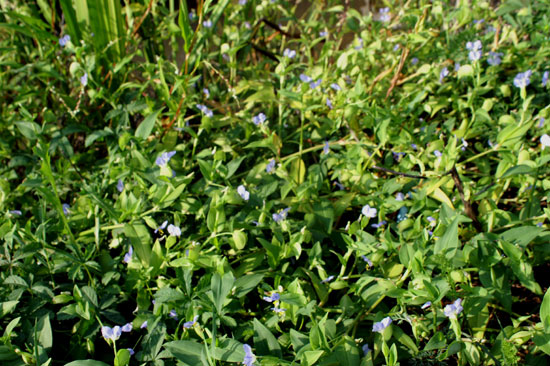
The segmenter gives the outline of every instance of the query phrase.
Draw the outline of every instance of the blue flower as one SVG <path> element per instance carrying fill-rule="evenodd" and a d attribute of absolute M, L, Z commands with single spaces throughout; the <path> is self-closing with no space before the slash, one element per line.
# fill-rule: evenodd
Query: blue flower
<path fill-rule="evenodd" d="M 364 353 L 364 357 L 365 356 L 371 351 L 368 345 L 369 344 L 364 344 L 366 345 L 363 345 L 362 349 Z"/>
<path fill-rule="evenodd" d="M 293 59 L 296 55 L 296 52 L 297 51 L 286 48 L 283 52 L 283 56 L 289 58 L 289 59 Z"/>
<path fill-rule="evenodd" d="M 124 255 L 123 262 L 125 263 L 129 263 L 131 260 L 133 253 L 133 248 L 130 244 L 128 252 Z"/>
<path fill-rule="evenodd" d="M 412 66 L 413 65 L 416 65 L 419 61 L 420 60 L 416 57 L 413 57 L 411 61 Z"/>
<path fill-rule="evenodd" d="M 326 31 L 321 31 L 320 33 L 319 31 L 319 36 L 322 37 L 326 37 L 328 36 L 328 32 Z"/>
<path fill-rule="evenodd" d="M 282 313 L 286 312 L 287 309 L 275 307 L 271 308 L 269 308 L 273 311 L 277 313 Z"/>
<path fill-rule="evenodd" d="M 425 303 L 421 306 L 421 309 L 424 309 L 422 310 L 426 309 L 432 305 L 433 304 L 429 301 Z"/>
<path fill-rule="evenodd" d="M 17 216 L 21 216 L 22 214 L 23 213 L 19 210 L 11 210 L 8 212 L 12 215 Z"/>
<path fill-rule="evenodd" d="M 335 277 L 336 276 L 332 275 L 326 278 L 326 279 L 321 281 L 321 283 L 327 283 L 333 280 Z"/>
<path fill-rule="evenodd" d="M 393 49 L 393 51 L 397 51 L 400 47 L 400 45 L 398 44 L 396 44 Z"/>
<path fill-rule="evenodd" d="M 390 9 L 387 7 L 379 9 L 379 21 L 384 22 L 389 22 L 391 18 L 390 17 L 389 13 Z"/>
<path fill-rule="evenodd" d="M 328 108 L 332 110 L 333 108 L 333 107 L 332 103 L 328 97 L 326 99 L 326 104 Z"/>
<path fill-rule="evenodd" d="M 463 138 L 461 138 L 462 144 L 461 150 L 464 151 L 465 151 L 468 145 L 467 141 Z"/>
<path fill-rule="evenodd" d="M 538 128 L 542 128 L 543 127 L 545 122 L 545 118 L 544 117 L 540 117 L 539 122 L 537 126 Z"/>
<path fill-rule="evenodd" d="M 323 149 L 323 154 L 329 154 L 330 150 L 329 142 L 327 141 L 325 141 Z"/>
<path fill-rule="evenodd" d="M 361 258 L 366 262 L 369 267 L 372 267 L 373 265 L 372 261 L 367 257 L 365 255 L 361 255 Z"/>
<path fill-rule="evenodd" d="M 397 162 L 399 162 L 400 161 L 402 157 L 406 155 L 406 153 L 402 152 L 392 152 L 393 159 Z"/>
<path fill-rule="evenodd" d="M 341 89 L 341 87 L 336 83 L 332 83 L 330 86 L 333 90 L 338 91 L 342 90 Z"/>
<path fill-rule="evenodd" d="M 388 221 L 383 220 L 381 221 L 380 222 L 375 224 L 371 224 L 372 229 L 373 228 L 377 228 L 377 229 L 384 226 L 387 222 Z"/>
<path fill-rule="evenodd" d="M 80 79 L 81 84 L 84 86 L 86 86 L 88 82 L 88 75 L 89 74 L 85 73 L 84 74 Z"/>
<path fill-rule="evenodd" d="M 128 352 L 129 350 L 130 356 L 132 356 L 136 353 L 135 352 L 132 348 L 127 348 Z"/>
<path fill-rule="evenodd" d="M 124 332 L 131 332 L 133 328 L 133 327 L 132 323 L 129 323 L 125 324 L 125 325 L 121 327 L 121 331 Z"/>
<path fill-rule="evenodd" d="M 386 317 L 379 322 L 374 323 L 373 326 L 372 331 L 375 332 L 381 332 L 385 329 L 392 323 L 392 319 L 390 317 Z"/>
<path fill-rule="evenodd" d="M 121 192 L 124 190 L 124 183 L 122 179 L 119 179 L 117 183 L 117 189 L 120 193 Z"/>
<path fill-rule="evenodd" d="M 289 208 L 285 208 L 279 213 L 274 213 L 272 216 L 273 220 L 278 223 L 286 219 L 288 211 L 291 209 Z"/>
<path fill-rule="evenodd" d="M 164 221 L 161 225 L 162 226 L 160 226 L 156 229 L 154 233 L 156 233 L 160 230 L 164 230 L 166 227 L 168 223 L 168 221 Z"/>
<path fill-rule="evenodd" d="M 178 317 L 176 312 L 173 308 L 169 313 L 169 316 L 174 319 L 177 320 L 178 320 Z"/>
<path fill-rule="evenodd" d="M 263 299 L 264 300 L 271 303 L 272 302 L 280 300 L 280 294 L 276 292 L 275 292 L 270 296 L 264 296 Z"/>
<path fill-rule="evenodd" d="M 492 66 L 496 66 L 501 64 L 501 58 L 503 55 L 503 53 L 498 52 L 494 52 L 490 51 L 489 53 L 489 57 L 487 58 L 487 62 Z"/>
<path fill-rule="evenodd" d="M 259 113 L 258 115 L 253 117 L 252 120 L 254 124 L 258 126 L 259 125 L 264 123 L 267 119 L 266 115 L 263 113 Z"/>
<path fill-rule="evenodd" d="M 549 71 L 545 71 L 543 74 L 542 79 L 542 83 L 540 84 L 544 87 L 546 86 L 548 81 L 549 75 Z"/>
<path fill-rule="evenodd" d="M 169 152 L 165 152 L 160 155 L 156 160 L 155 162 L 157 166 L 161 167 L 167 165 L 170 160 L 176 153 L 176 151 L 171 151 Z"/>
<path fill-rule="evenodd" d="M 179 237 L 181 234 L 181 229 L 178 227 L 174 225 L 170 224 L 167 229 L 168 233 L 172 236 L 174 236 Z"/>
<path fill-rule="evenodd" d="M 376 217 L 377 213 L 377 209 L 375 208 L 371 208 L 368 204 L 364 206 L 363 205 L 362 211 L 361 211 L 364 216 L 369 218 L 373 218 Z"/>
<path fill-rule="evenodd" d="M 442 153 L 438 150 L 435 150 L 433 153 L 435 156 L 439 158 L 442 157 Z"/>
<path fill-rule="evenodd" d="M 185 322 L 183 325 L 184 328 L 187 329 L 188 329 L 194 326 L 196 323 L 199 317 L 198 315 L 195 315 L 192 321 Z"/>
<path fill-rule="evenodd" d="M 116 326 L 112 328 L 111 328 L 107 326 L 103 326 L 101 329 L 102 335 L 105 340 L 112 340 L 113 342 L 119 339 L 122 331 L 120 326 Z"/>
<path fill-rule="evenodd" d="M 445 77 L 449 75 L 449 72 L 447 67 L 445 67 L 441 70 L 440 75 L 439 81 L 442 82 Z"/>
<path fill-rule="evenodd" d="M 362 38 L 360 36 L 358 39 L 358 46 L 357 44 L 354 48 L 357 50 L 359 50 L 363 48 L 364 42 Z"/>
<path fill-rule="evenodd" d="M 344 190 L 345 188 L 345 186 L 339 182 L 337 181 L 336 181 L 332 183 L 340 189 L 338 190 Z"/>
<path fill-rule="evenodd" d="M 314 80 L 310 77 L 304 74 L 300 74 L 300 76 L 299 77 L 302 82 L 309 83 L 313 81 Z"/>
<path fill-rule="evenodd" d="M 550 136 L 547 134 L 545 134 L 541 136 L 540 140 L 542 147 L 543 151 L 546 147 L 550 147 Z"/>
<path fill-rule="evenodd" d="M 251 347 L 247 344 L 244 344 L 243 347 L 245 354 L 245 356 L 243 360 L 243 364 L 246 366 L 253 366 L 256 360 L 256 358 L 252 351 Z"/>
<path fill-rule="evenodd" d="M 458 298 L 454 303 L 446 305 L 444 309 L 444 313 L 447 317 L 452 319 L 456 319 L 459 314 L 463 311 L 463 308 L 461 304 L 462 300 L 462 299 Z"/>
<path fill-rule="evenodd" d="M 519 88 L 524 88 L 530 84 L 530 78 L 532 74 L 532 70 L 528 70 L 522 73 L 518 73 L 515 77 L 513 82 L 516 87 Z"/>
<path fill-rule="evenodd" d="M 318 79 L 318 80 L 314 82 L 310 82 L 310 88 L 313 89 L 314 89 L 321 84 L 322 80 L 323 79 Z"/>
<path fill-rule="evenodd" d="M 62 206 L 63 212 L 65 216 L 69 215 L 70 211 L 70 205 L 66 203 L 63 203 Z"/>
<path fill-rule="evenodd" d="M 248 201 L 250 197 L 250 193 L 248 192 L 244 186 L 245 185 L 239 185 L 237 189 L 237 191 L 240 196 L 243 200 Z"/>
<path fill-rule="evenodd" d="M 267 173 L 271 173 L 275 167 L 276 162 L 275 159 L 271 159 L 268 163 L 266 167 L 266 171 Z"/>
<path fill-rule="evenodd" d="M 246 5 L 247 1 L 248 0 L 239 0 L 239 5 Z"/>
<path fill-rule="evenodd" d="M 411 146 L 412 149 L 416 151 L 417 149 L 418 151 L 418 146 L 416 144 L 412 143 Z"/>
<path fill-rule="evenodd" d="M 68 35 L 66 35 L 60 38 L 59 39 L 59 43 L 61 47 L 64 47 L 70 40 L 70 36 Z"/>
<path fill-rule="evenodd" d="M 213 25 L 211 20 L 205 20 L 207 21 L 203 21 L 203 26 L 206 28 L 211 28 L 212 26 Z"/>
<path fill-rule="evenodd" d="M 398 201 L 403 201 L 405 198 L 403 194 L 404 193 L 398 192 L 396 195 L 395 199 Z"/>
<path fill-rule="evenodd" d="M 426 218 L 428 222 L 431 222 L 429 223 L 433 226 L 436 225 L 436 219 L 430 216 L 429 216 Z"/>
<path fill-rule="evenodd" d="M 454 70 L 456 72 L 460 69 L 461 65 L 460 62 L 457 61 L 456 63 L 455 61 Z"/>
<path fill-rule="evenodd" d="M 140 329 L 146 329 L 148 326 L 148 322 L 146 321 L 144 321 L 140 327 Z"/>
<path fill-rule="evenodd" d="M 204 115 L 208 117 L 212 117 L 213 116 L 213 112 L 206 106 L 202 104 L 197 104 L 196 106 Z"/>
<path fill-rule="evenodd" d="M 208 88 L 203 88 L 203 93 L 205 94 L 206 98 L 209 98 L 210 96 L 210 92 Z"/>
<path fill-rule="evenodd" d="M 467 42 L 466 47 L 470 52 L 469 51 L 468 58 L 472 61 L 476 61 L 480 59 L 482 55 L 482 44 L 480 40 L 477 40 L 473 42 Z"/>

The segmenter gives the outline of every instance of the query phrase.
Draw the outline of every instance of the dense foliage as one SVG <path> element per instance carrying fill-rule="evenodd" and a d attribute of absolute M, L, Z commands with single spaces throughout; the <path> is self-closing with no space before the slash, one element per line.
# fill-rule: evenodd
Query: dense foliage
<path fill-rule="evenodd" d="M 0 177 L 0 283 L 0 364 L 5 365 L 224 365 L 228 364 L 267 365 L 547 365 L 550 358 L 550 284 L 549 133 L 550 8 L 547 1 L 506 0 L 495 6 L 488 1 L 384 1 L 361 13 L 342 0 L 315 1 L 311 6 L 282 0 L 200 0 L 195 8 L 175 0 L 0 1 Z"/>

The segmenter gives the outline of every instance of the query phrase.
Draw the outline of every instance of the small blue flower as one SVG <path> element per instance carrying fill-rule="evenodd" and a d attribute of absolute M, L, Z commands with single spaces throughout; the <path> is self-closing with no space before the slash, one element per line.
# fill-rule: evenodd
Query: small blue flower
<path fill-rule="evenodd" d="M 170 160 L 176 153 L 176 151 L 171 151 L 169 152 L 165 152 L 160 155 L 156 160 L 155 162 L 157 166 L 161 167 L 167 165 Z"/>
<path fill-rule="evenodd" d="M 122 331 L 120 326 L 116 326 L 112 328 L 111 328 L 107 326 L 103 326 L 101 329 L 102 335 L 105 340 L 112 340 L 113 342 L 119 339 Z"/>
<path fill-rule="evenodd" d="M 121 331 L 124 332 L 131 332 L 133 328 L 133 327 L 132 323 L 129 323 L 125 324 L 125 325 L 121 327 Z"/>
<path fill-rule="evenodd" d="M 458 298 L 454 303 L 446 305 L 444 309 L 444 315 L 452 319 L 456 319 L 459 314 L 463 311 L 463 308 L 461 304 L 462 300 L 462 299 Z"/>
<path fill-rule="evenodd" d="M 455 62 L 454 69 L 455 72 L 459 72 L 457 71 L 459 70 L 461 66 L 460 62 L 456 61 L 458 62 Z"/>
<path fill-rule="evenodd" d="M 160 230 L 164 230 L 168 224 L 168 221 L 164 221 L 161 225 L 162 226 L 160 226 L 156 229 L 154 233 L 156 233 Z"/>
<path fill-rule="evenodd" d="M 398 201 L 403 201 L 405 198 L 403 193 L 399 192 L 396 195 L 395 199 Z"/>
<path fill-rule="evenodd" d="M 212 117 L 213 116 L 213 112 L 206 106 L 201 104 L 197 104 L 196 106 L 204 115 L 208 117 Z"/>
<path fill-rule="evenodd" d="M 252 351 L 251 347 L 247 344 L 244 344 L 243 347 L 245 354 L 245 356 L 243 360 L 243 365 L 246 366 L 253 366 L 256 360 L 256 358 Z"/>
<path fill-rule="evenodd" d="M 467 141 L 463 138 L 461 138 L 462 144 L 461 150 L 464 151 L 465 151 L 468 146 L 468 145 Z"/>
<path fill-rule="evenodd" d="M 406 155 L 406 153 L 402 152 L 392 152 L 393 159 L 397 162 L 399 162 L 400 161 L 402 157 Z"/>
<path fill-rule="evenodd" d="M 413 57 L 411 61 L 412 66 L 413 65 L 416 65 L 419 61 L 420 60 L 416 57 Z"/>
<path fill-rule="evenodd" d="M 439 81 L 442 82 L 445 77 L 449 75 L 449 72 L 447 67 L 445 67 L 441 70 L 440 75 Z"/>
<path fill-rule="evenodd" d="M 399 44 L 396 44 L 393 49 L 393 51 L 395 51 L 399 50 L 400 46 Z"/>
<path fill-rule="evenodd" d="M 310 77 L 304 74 L 300 74 L 300 76 L 299 77 L 302 82 L 309 83 L 313 81 L 314 80 Z"/>
<path fill-rule="evenodd" d="M 332 183 L 340 189 L 338 190 L 344 190 L 345 188 L 345 186 L 339 182 L 337 181 L 336 181 Z"/>
<path fill-rule="evenodd" d="M 430 216 L 429 216 L 426 218 L 429 223 L 430 221 L 430 223 L 433 227 L 436 223 L 436 219 Z"/>
<path fill-rule="evenodd" d="M 135 352 L 132 348 L 127 348 L 128 352 L 129 350 L 130 356 L 132 356 L 136 353 Z"/>
<path fill-rule="evenodd" d="M 390 9 L 387 7 L 379 9 L 379 21 L 384 22 L 389 22 L 391 18 L 390 17 L 389 13 Z"/>
<path fill-rule="evenodd" d="M 267 173 L 271 173 L 275 167 L 276 162 L 275 159 L 271 159 L 268 163 L 266 167 L 266 171 Z"/>
<path fill-rule="evenodd" d="M 211 20 L 205 20 L 207 21 L 203 21 L 203 26 L 206 28 L 211 28 L 213 24 Z"/>
<path fill-rule="evenodd" d="M 543 74 L 542 79 L 542 83 L 540 84 L 544 87 L 546 87 L 549 77 L 549 71 L 545 71 Z"/>
<path fill-rule="evenodd" d="M 321 281 L 321 283 L 327 283 L 333 280 L 335 277 L 336 276 L 332 275 L 326 278 L 326 279 Z"/>
<path fill-rule="evenodd" d="M 358 39 L 358 46 L 357 44 L 354 48 L 357 50 L 361 50 L 363 48 L 364 42 L 362 38 L 360 36 Z"/>
<path fill-rule="evenodd" d="M 537 126 L 538 128 L 542 128 L 543 127 L 545 122 L 545 118 L 544 117 L 540 117 L 539 122 Z"/>
<path fill-rule="evenodd" d="M 530 78 L 532 74 L 532 70 L 528 70 L 522 73 L 518 73 L 515 77 L 513 82 L 516 87 L 519 88 L 524 88 L 530 84 Z"/>
<path fill-rule="evenodd" d="M 328 32 L 326 31 L 321 31 L 320 33 L 319 31 L 319 36 L 322 37 L 326 37 L 328 36 Z"/>
<path fill-rule="evenodd" d="M 248 0 L 239 0 L 239 5 L 246 5 L 247 1 Z"/>
<path fill-rule="evenodd" d="M 426 309 L 432 305 L 433 304 L 429 301 L 425 303 L 421 306 L 421 309 L 424 309 L 422 310 Z"/>
<path fill-rule="evenodd" d="M 499 52 L 494 52 L 490 51 L 488 56 L 487 61 L 491 66 L 497 66 L 501 64 L 501 58 L 503 55 L 503 53 Z"/>
<path fill-rule="evenodd" d="M 540 222 L 536 224 L 537 227 L 541 227 L 544 225 L 542 224 L 544 223 Z"/>
<path fill-rule="evenodd" d="M 140 329 L 146 329 L 148 326 L 148 322 L 146 321 L 144 321 L 140 327 Z"/>
<path fill-rule="evenodd" d="M 117 183 L 117 189 L 120 193 L 121 192 L 124 190 L 124 183 L 122 179 L 119 179 Z"/>
<path fill-rule="evenodd" d="M 272 216 L 273 220 L 278 223 L 286 219 L 288 212 L 291 209 L 289 208 L 285 208 L 279 213 L 274 213 Z"/>
<path fill-rule="evenodd" d="M 385 329 L 392 323 L 392 319 L 390 317 L 386 317 L 379 322 L 374 323 L 373 326 L 372 331 L 375 332 L 381 332 Z"/>
<path fill-rule="evenodd" d="M 263 113 L 259 113 L 259 114 L 253 117 L 252 120 L 255 125 L 258 126 L 264 123 L 267 119 L 266 115 Z"/>
<path fill-rule="evenodd" d="M 242 199 L 246 201 L 248 201 L 250 197 L 250 193 L 248 192 L 244 186 L 245 185 L 239 185 L 237 189 L 237 192 Z"/>
<path fill-rule="evenodd" d="M 433 153 L 435 156 L 439 158 L 442 157 L 442 153 L 438 150 L 435 150 Z"/>
<path fill-rule="evenodd" d="M 375 208 L 371 208 L 368 204 L 364 206 L 363 205 L 362 211 L 361 211 L 364 216 L 369 218 L 373 218 L 376 217 L 377 213 L 377 209 Z"/>
<path fill-rule="evenodd" d="M 338 91 L 342 90 L 341 89 L 341 87 L 336 83 L 332 83 L 330 86 L 333 90 Z"/>
<path fill-rule="evenodd" d="M 273 311 L 277 313 L 282 313 L 286 312 L 287 309 L 275 307 L 271 308 L 269 308 Z"/>
<path fill-rule="evenodd" d="M 540 139 L 540 140 L 542 147 L 543 151 L 546 147 L 550 147 L 550 136 L 547 134 L 543 134 Z"/>
<path fill-rule="evenodd" d="M 333 108 L 333 107 L 332 103 L 328 97 L 326 99 L 326 104 L 328 108 L 332 110 Z"/>
<path fill-rule="evenodd" d="M 310 82 L 310 88 L 313 89 L 314 89 L 320 85 L 322 81 L 322 79 L 318 79 L 318 80 L 314 82 Z"/>
<path fill-rule="evenodd" d="M 371 227 L 374 228 L 378 229 L 379 228 L 384 226 L 387 222 L 388 221 L 383 220 L 381 221 L 380 222 L 375 224 L 371 224 Z"/>
<path fill-rule="evenodd" d="M 365 255 L 361 255 L 361 258 L 366 262 L 369 267 L 372 267 L 373 266 L 373 262 L 367 257 Z"/>
<path fill-rule="evenodd" d="M 61 47 L 64 47 L 70 40 L 70 36 L 68 35 L 66 35 L 60 38 L 59 39 L 59 43 Z"/>
<path fill-rule="evenodd" d="M 174 225 L 170 224 L 167 229 L 168 233 L 172 236 L 174 236 L 179 237 L 181 234 L 181 229 L 178 227 Z"/>
<path fill-rule="evenodd" d="M 88 75 L 89 74 L 85 73 L 84 74 L 80 79 L 80 83 L 81 81 L 82 86 L 86 86 L 88 82 Z"/>
<path fill-rule="evenodd" d="M 412 143 L 411 146 L 412 149 L 416 151 L 418 150 L 418 146 L 416 144 Z"/>
<path fill-rule="evenodd" d="M 293 59 L 296 55 L 296 52 L 297 51 L 286 48 L 283 52 L 283 56 L 289 58 L 289 59 Z"/>
<path fill-rule="evenodd" d="M 11 210 L 8 212 L 12 215 L 17 216 L 21 216 L 22 214 L 23 213 L 19 210 Z"/>
<path fill-rule="evenodd" d="M 270 296 L 265 296 L 264 295 L 263 300 L 271 303 L 272 302 L 280 300 L 280 294 L 276 292 L 275 292 Z"/>
<path fill-rule="evenodd" d="M 369 344 L 364 344 L 366 345 L 363 345 L 362 349 L 364 353 L 364 356 L 367 356 L 370 351 L 371 351 L 368 345 Z"/>
<path fill-rule="evenodd" d="M 469 51 L 468 58 L 472 61 L 476 61 L 480 59 L 482 55 L 482 44 L 480 40 L 477 40 L 473 42 L 467 42 L 466 47 L 470 52 Z"/>
<path fill-rule="evenodd" d="M 63 203 L 62 206 L 63 212 L 65 216 L 69 215 L 70 211 L 70 205 L 66 203 Z"/>
<path fill-rule="evenodd" d="M 169 313 L 169 316 L 174 319 L 177 320 L 178 320 L 178 317 L 176 312 L 173 308 Z"/>
<path fill-rule="evenodd" d="M 210 92 L 208 88 L 203 88 L 203 93 L 205 94 L 206 98 L 209 98 L 210 96 Z"/>
<path fill-rule="evenodd" d="M 327 155 L 328 153 L 329 155 L 330 150 L 329 143 L 328 141 L 325 141 L 323 149 L 323 154 Z"/>
<path fill-rule="evenodd" d="M 130 244 L 128 252 L 124 255 L 123 262 L 125 263 L 129 263 L 131 260 L 133 253 L 133 248 Z"/>
<path fill-rule="evenodd" d="M 185 322 L 183 325 L 184 328 L 187 329 L 188 329 L 194 326 L 196 323 L 199 317 L 198 315 L 195 315 L 192 321 Z"/>

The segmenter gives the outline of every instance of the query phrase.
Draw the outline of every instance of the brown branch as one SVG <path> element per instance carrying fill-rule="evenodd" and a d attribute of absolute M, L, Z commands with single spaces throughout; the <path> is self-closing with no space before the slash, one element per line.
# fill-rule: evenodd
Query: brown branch
<path fill-rule="evenodd" d="M 396 175 L 412 178 L 419 179 L 427 179 L 428 177 L 420 175 L 416 175 L 412 174 L 404 173 L 389 169 L 381 167 L 375 166 L 370 167 L 375 170 L 377 170 Z"/>
<path fill-rule="evenodd" d="M 391 82 L 391 84 L 388 90 L 386 95 L 385 100 L 387 100 L 395 86 L 397 85 L 402 69 L 407 58 L 409 53 L 409 49 L 404 47 L 401 57 L 397 70 Z"/>
<path fill-rule="evenodd" d="M 132 33 L 132 36 L 136 36 L 135 35 L 141 26 L 143 22 L 150 12 L 152 7 L 153 3 L 154 0 L 150 0 L 150 1 L 146 10 L 144 14 L 140 19 L 136 25 L 135 24 L 134 29 Z"/>
<path fill-rule="evenodd" d="M 478 232 L 482 232 L 483 229 L 478 219 L 470 202 L 465 199 L 462 181 L 461 180 L 455 166 L 454 165 L 450 172 L 452 177 L 458 190 L 461 200 L 463 204 L 466 215 L 472 220 L 475 228 Z"/>

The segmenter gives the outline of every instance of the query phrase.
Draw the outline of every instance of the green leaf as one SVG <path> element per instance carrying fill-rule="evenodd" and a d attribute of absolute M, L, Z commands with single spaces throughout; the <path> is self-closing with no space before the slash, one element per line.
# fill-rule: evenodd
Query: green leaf
<path fill-rule="evenodd" d="M 180 2 L 179 17 L 178 21 L 180 29 L 182 33 L 182 36 L 184 40 L 184 48 L 186 53 L 188 53 L 190 48 L 193 36 L 193 32 L 190 26 L 189 21 L 189 14 L 187 6 L 187 1 L 185 0 Z"/>
<path fill-rule="evenodd" d="M 550 334 L 550 289 L 547 289 L 547 290 L 544 296 L 540 309 L 540 315 L 541 321 L 543 324 L 546 332 Z"/>
<path fill-rule="evenodd" d="M 434 249 L 434 253 L 437 254 L 443 253 L 448 258 L 452 258 L 455 254 L 459 246 L 458 234 L 458 230 L 459 216 L 456 216 L 451 223 L 447 228 L 444 234 L 441 238 L 436 241 Z"/>
<path fill-rule="evenodd" d="M 126 366 L 129 364 L 130 358 L 130 352 L 126 349 L 119 349 L 117 353 L 114 361 L 114 365 L 117 366 Z"/>
<path fill-rule="evenodd" d="M 73 361 L 69 363 L 65 364 L 65 366 L 109 366 L 109 365 L 103 362 L 94 360 L 76 360 L 78 361 Z"/>
<path fill-rule="evenodd" d="M 534 173 L 535 171 L 532 167 L 525 165 L 517 165 L 507 170 L 500 178 L 504 178 L 517 175 L 529 175 Z"/>
<path fill-rule="evenodd" d="M 446 342 L 445 337 L 442 332 L 436 332 L 429 341 L 424 348 L 424 351 L 429 351 L 437 349 L 441 349 L 445 347 L 446 346 Z"/>
<path fill-rule="evenodd" d="M 229 338 L 228 339 L 224 339 L 219 342 L 217 347 L 214 349 L 214 353 L 213 358 L 217 360 L 228 362 L 242 362 L 245 356 L 243 344 L 233 339 Z"/>
<path fill-rule="evenodd" d="M 20 122 L 15 122 L 15 124 L 21 133 L 23 135 L 29 139 L 32 140 L 36 140 L 38 136 L 41 132 L 41 128 L 37 123 L 29 121 L 18 121 Z"/>
<path fill-rule="evenodd" d="M 158 115 L 162 110 L 163 109 L 160 109 L 148 115 L 139 125 L 135 132 L 135 136 L 142 139 L 146 139 L 150 136 L 153 129 Z"/>
<path fill-rule="evenodd" d="M 124 234 L 129 238 L 135 252 L 137 256 L 145 266 L 149 266 L 151 259 L 151 240 L 149 232 L 146 226 L 142 224 L 126 224 L 124 227 Z"/>
<path fill-rule="evenodd" d="M 36 327 L 36 332 L 38 335 L 38 344 L 44 348 L 48 353 L 51 348 L 53 344 L 52 327 L 51 329 L 50 319 L 48 314 L 46 314 L 37 322 Z"/>
<path fill-rule="evenodd" d="M 282 356 L 282 352 L 279 344 L 277 340 L 270 331 L 270 330 L 261 323 L 254 317 L 253 325 L 254 323 L 254 344 L 258 354 L 261 355 L 269 355 L 281 358 Z"/>
<path fill-rule="evenodd" d="M 201 365 L 208 366 L 209 364 L 206 358 L 205 346 L 198 343 L 194 341 L 183 340 L 179 340 L 164 344 L 164 347 L 176 358 L 180 361 L 187 365 L 192 366 Z"/>
<path fill-rule="evenodd" d="M 249 274 L 251 275 L 246 275 L 238 278 L 235 282 L 235 297 L 240 298 L 247 294 L 249 292 L 256 288 L 263 278 L 265 274 Z"/>
<path fill-rule="evenodd" d="M 474 73 L 474 70 L 472 66 L 470 65 L 464 65 L 460 67 L 457 73 L 457 75 L 459 79 L 467 77 L 473 77 Z"/>
<path fill-rule="evenodd" d="M 524 248 L 530 243 L 538 236 L 546 230 L 544 228 L 540 228 L 536 226 L 521 226 L 508 230 L 500 235 L 503 240 L 520 246 Z"/>
<path fill-rule="evenodd" d="M 221 315 L 222 313 L 223 306 L 227 297 L 231 291 L 234 282 L 234 278 L 231 272 L 223 274 L 223 278 L 219 273 L 215 273 L 212 277 L 211 282 L 211 289 L 213 297 L 213 302 L 218 314 Z"/>

